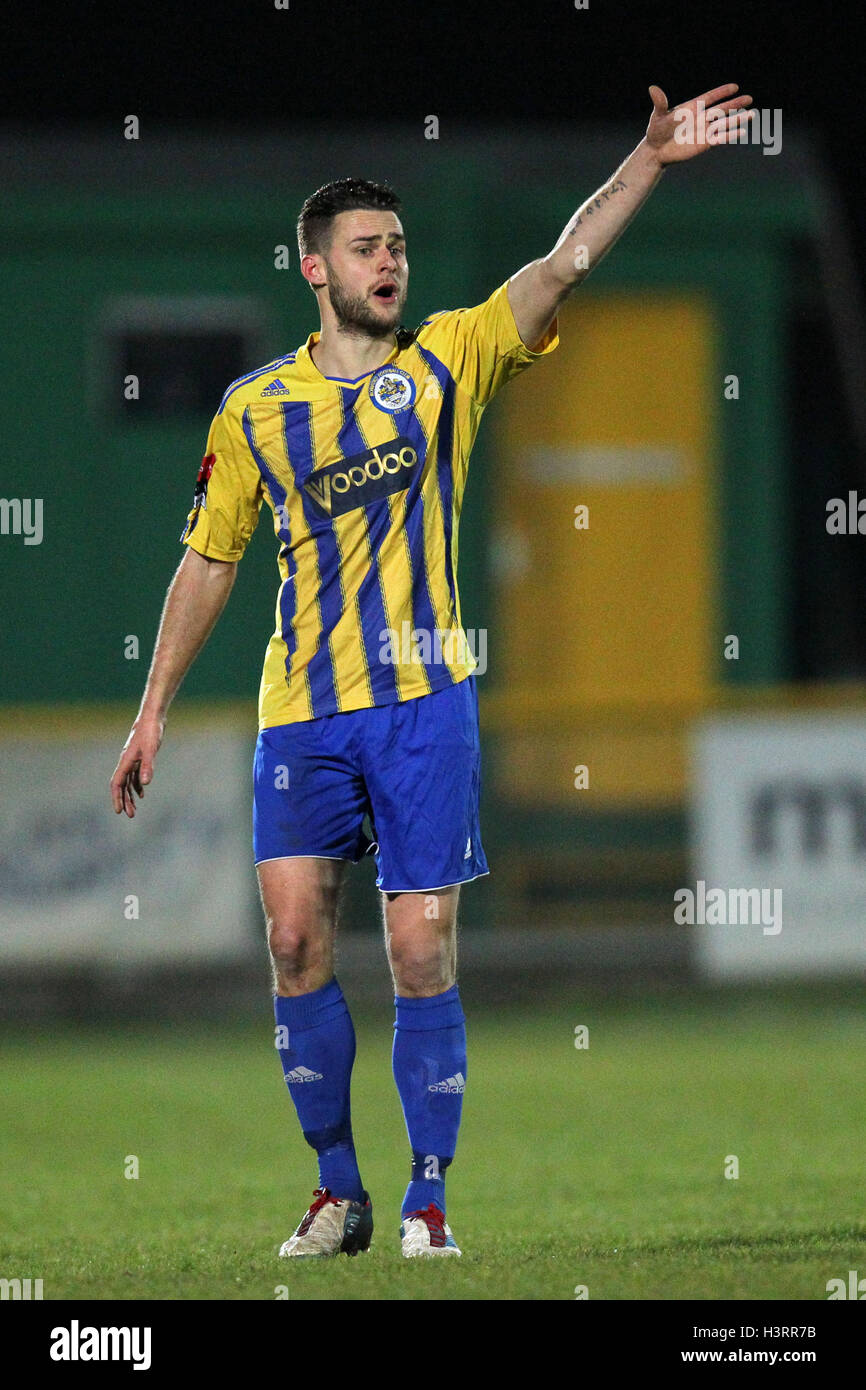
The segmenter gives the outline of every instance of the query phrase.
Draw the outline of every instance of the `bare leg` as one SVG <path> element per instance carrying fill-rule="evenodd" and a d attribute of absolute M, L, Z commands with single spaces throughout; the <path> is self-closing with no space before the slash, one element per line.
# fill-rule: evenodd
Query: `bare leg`
<path fill-rule="evenodd" d="M 346 867 L 346 861 L 301 857 L 276 859 L 260 864 L 257 870 L 273 969 L 275 992 L 281 996 L 297 996 L 321 989 L 334 975 L 334 949 L 339 891 Z"/>
<path fill-rule="evenodd" d="M 436 996 L 451 988 L 456 981 L 456 929 L 459 889 L 458 885 L 434 893 L 416 893 L 382 894 L 386 949 L 396 995 L 413 998 Z"/>

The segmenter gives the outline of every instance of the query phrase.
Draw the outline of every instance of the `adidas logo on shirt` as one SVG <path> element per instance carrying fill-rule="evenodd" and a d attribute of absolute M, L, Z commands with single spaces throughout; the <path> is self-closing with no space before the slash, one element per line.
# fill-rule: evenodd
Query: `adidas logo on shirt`
<path fill-rule="evenodd" d="M 471 837 L 467 839 L 465 852 L 463 857 L 466 859 L 471 858 L 472 853 L 471 844 Z"/>
<path fill-rule="evenodd" d="M 269 385 L 262 390 L 261 397 L 272 397 L 291 394 L 290 389 L 284 385 L 279 378 L 275 378 Z"/>
<path fill-rule="evenodd" d="M 432 1084 L 428 1086 L 428 1091 L 449 1094 L 463 1094 L 465 1090 L 465 1079 L 462 1074 L 458 1072 L 457 1074 L 438 1083 Z"/>
<path fill-rule="evenodd" d="M 313 1071 L 301 1065 L 291 1070 L 285 1074 L 286 1084 L 312 1082 L 323 1079 L 323 1075 Z"/>

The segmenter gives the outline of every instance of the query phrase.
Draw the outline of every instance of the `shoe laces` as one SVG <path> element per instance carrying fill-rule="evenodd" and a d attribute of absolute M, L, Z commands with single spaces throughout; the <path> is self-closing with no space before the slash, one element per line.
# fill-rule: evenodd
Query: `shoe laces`
<path fill-rule="evenodd" d="M 430 1235 L 431 1246 L 438 1247 L 444 1247 L 447 1239 L 445 1229 L 445 1215 L 432 1203 L 425 1209 L 420 1209 L 406 1214 L 405 1220 L 416 1218 L 423 1220 Z"/>
<path fill-rule="evenodd" d="M 319 1211 L 329 1203 L 339 1206 L 340 1202 L 332 1196 L 328 1188 L 314 1190 L 314 1200 L 301 1222 L 296 1234 L 300 1236 L 306 1234 Z"/>

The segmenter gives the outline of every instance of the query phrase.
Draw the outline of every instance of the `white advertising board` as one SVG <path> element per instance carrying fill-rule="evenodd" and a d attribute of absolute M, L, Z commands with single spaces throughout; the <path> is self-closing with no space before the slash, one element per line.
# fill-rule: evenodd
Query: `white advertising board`
<path fill-rule="evenodd" d="M 250 827 L 252 740 L 228 731 L 196 732 L 170 729 L 157 760 L 155 776 L 133 820 L 114 814 L 107 785 L 121 747 L 116 738 L 78 733 L 41 738 L 5 735 L 0 743 L 0 961 L 115 964 L 172 962 L 248 955 L 255 886 Z"/>
<path fill-rule="evenodd" d="M 801 714 L 762 716 L 742 714 L 707 718 L 694 732 L 692 789 L 693 803 L 692 865 L 697 958 L 706 976 L 718 979 L 845 975 L 866 973 L 866 718 L 851 715 Z M 752 916 L 736 909 L 748 891 L 760 889 L 762 897 L 751 897 Z M 719 889 L 712 911 L 710 893 Z"/>

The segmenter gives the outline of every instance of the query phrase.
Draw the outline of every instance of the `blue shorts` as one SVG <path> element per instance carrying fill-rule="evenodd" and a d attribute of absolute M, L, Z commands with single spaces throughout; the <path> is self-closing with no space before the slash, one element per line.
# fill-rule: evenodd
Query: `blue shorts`
<path fill-rule="evenodd" d="M 431 891 L 472 880 L 489 872 L 479 833 L 480 747 L 476 682 L 472 675 L 453 686 L 403 702 L 334 714 L 263 730 L 257 740 L 254 768 L 253 844 L 256 864 L 277 858 L 306 856 L 360 861 L 366 853 L 375 852 L 378 888 L 387 893 Z M 363 826 L 369 816 L 372 839 Z"/>

